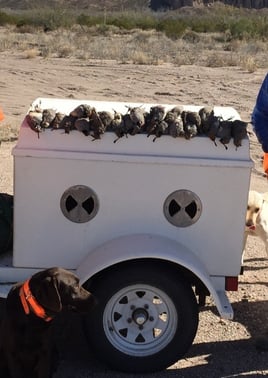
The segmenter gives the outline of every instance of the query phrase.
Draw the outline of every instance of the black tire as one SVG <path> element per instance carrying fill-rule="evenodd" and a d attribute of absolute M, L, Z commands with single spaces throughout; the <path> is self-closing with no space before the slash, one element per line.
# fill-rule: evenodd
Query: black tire
<path fill-rule="evenodd" d="M 6 252 L 11 250 L 13 245 L 13 204 L 14 200 L 12 195 L 5 193 L 0 193 L 0 255 Z"/>
<path fill-rule="evenodd" d="M 96 357 L 113 369 L 126 372 L 143 373 L 163 370 L 177 361 L 185 354 L 191 345 L 196 334 L 198 323 L 198 308 L 196 298 L 189 284 L 178 280 L 178 277 L 158 265 L 134 263 L 109 272 L 94 284 L 90 289 L 97 298 L 98 304 L 94 310 L 84 318 L 85 333 L 90 346 Z"/>

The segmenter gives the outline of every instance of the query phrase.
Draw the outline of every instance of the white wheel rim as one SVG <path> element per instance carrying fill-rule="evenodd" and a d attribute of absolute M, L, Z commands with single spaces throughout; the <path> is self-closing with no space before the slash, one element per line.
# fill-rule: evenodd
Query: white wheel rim
<path fill-rule="evenodd" d="M 173 302 L 168 295 L 159 289 L 149 285 L 131 285 L 119 291 L 107 302 L 103 316 L 103 325 L 105 333 L 109 341 L 115 348 L 124 353 L 133 356 L 147 356 L 155 354 L 168 345 L 173 338 L 177 328 L 178 319 L 176 310 Z"/>

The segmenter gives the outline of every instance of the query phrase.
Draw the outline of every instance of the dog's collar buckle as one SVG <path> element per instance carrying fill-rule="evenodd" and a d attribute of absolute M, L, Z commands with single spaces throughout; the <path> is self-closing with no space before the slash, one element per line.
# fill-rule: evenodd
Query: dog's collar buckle
<path fill-rule="evenodd" d="M 28 315 L 31 311 L 37 316 L 48 322 L 48 321 L 52 320 L 52 317 L 47 316 L 47 315 L 44 309 L 36 300 L 32 294 L 29 285 L 29 280 L 30 282 L 29 278 L 28 280 L 24 282 L 20 289 L 20 297 L 21 301 L 25 314 L 27 314 Z"/>

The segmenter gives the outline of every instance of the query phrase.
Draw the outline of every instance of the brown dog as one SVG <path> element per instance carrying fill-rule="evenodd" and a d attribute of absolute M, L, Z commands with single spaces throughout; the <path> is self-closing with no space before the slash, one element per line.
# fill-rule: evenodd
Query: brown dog
<path fill-rule="evenodd" d="M 54 317 L 64 309 L 76 311 L 80 313 L 86 313 L 93 307 L 95 300 L 92 294 L 79 285 L 79 279 L 73 273 L 61 268 L 51 268 L 39 272 L 35 274 L 28 280 L 23 283 L 16 284 L 9 292 L 6 302 L 6 311 L 3 318 L 0 337 L 0 374 L 1 378 L 48 378 L 52 377 L 54 366 L 53 356 L 54 348 L 52 344 L 51 325 Z"/>

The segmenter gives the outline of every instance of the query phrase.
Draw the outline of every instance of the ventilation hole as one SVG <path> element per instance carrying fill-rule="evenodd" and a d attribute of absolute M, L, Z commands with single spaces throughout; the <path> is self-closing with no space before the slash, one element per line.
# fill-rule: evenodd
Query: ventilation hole
<path fill-rule="evenodd" d="M 122 316 L 120 313 L 116 312 L 114 314 L 114 321 L 118 321 Z"/>
<path fill-rule="evenodd" d="M 168 318 L 167 314 L 168 313 L 164 312 L 160 314 L 159 315 L 159 320 L 160 318 L 163 322 L 167 322 Z"/>
<path fill-rule="evenodd" d="M 155 304 L 161 304 L 162 302 L 162 301 L 159 297 L 155 296 L 154 295 L 153 302 Z"/>
<path fill-rule="evenodd" d="M 127 328 L 119 330 L 119 332 L 123 337 L 127 337 L 128 329 Z"/>
<path fill-rule="evenodd" d="M 78 203 L 77 202 L 73 197 L 69 195 L 66 200 L 66 208 L 68 212 L 72 211 L 76 206 L 77 208 Z"/>
<path fill-rule="evenodd" d="M 118 302 L 121 304 L 127 304 L 128 303 L 128 299 L 127 296 L 125 296 Z"/>
<path fill-rule="evenodd" d="M 142 298 L 145 294 L 145 292 L 143 291 L 140 291 L 136 292 L 136 295 L 140 298 Z"/>
<path fill-rule="evenodd" d="M 86 210 L 88 214 L 91 214 L 94 209 L 95 206 L 94 201 L 92 197 L 89 198 L 82 203 L 82 207 Z"/>
<path fill-rule="evenodd" d="M 174 200 L 172 200 L 169 205 L 169 213 L 172 218 L 175 214 L 177 214 L 181 209 L 181 208 L 178 203 Z"/>
<path fill-rule="evenodd" d="M 193 219 L 196 215 L 197 210 L 197 206 L 195 201 L 192 201 L 185 209 L 186 212 L 190 217 L 191 218 Z"/>
<path fill-rule="evenodd" d="M 139 343 L 145 342 L 145 339 L 144 338 L 140 333 L 135 340 L 138 344 Z"/>
<path fill-rule="evenodd" d="M 153 336 L 154 338 L 159 337 L 162 332 L 162 330 L 157 328 L 154 328 L 153 331 Z"/>

